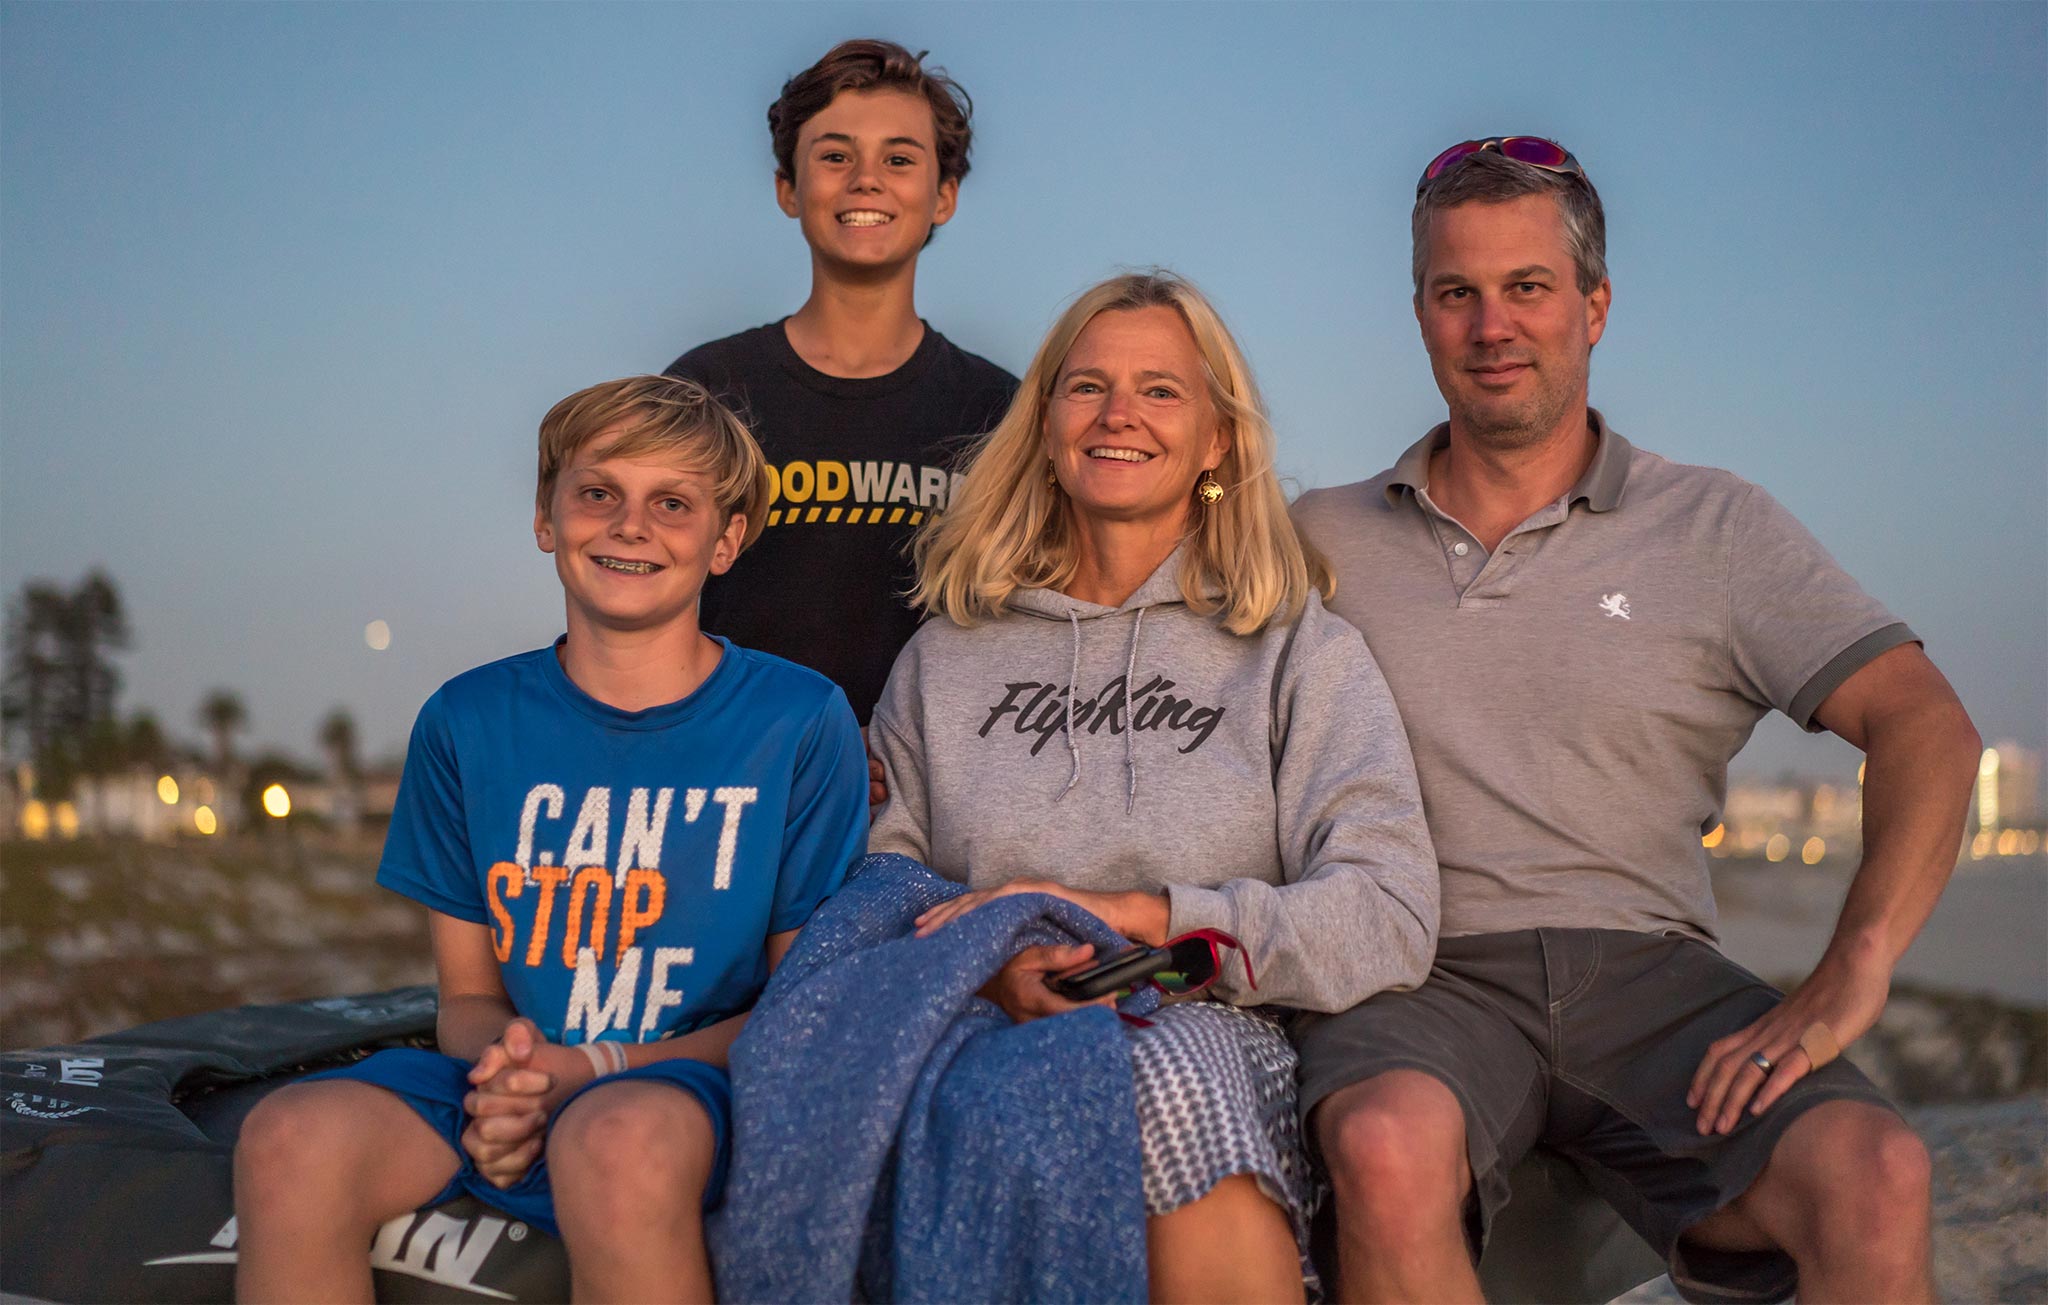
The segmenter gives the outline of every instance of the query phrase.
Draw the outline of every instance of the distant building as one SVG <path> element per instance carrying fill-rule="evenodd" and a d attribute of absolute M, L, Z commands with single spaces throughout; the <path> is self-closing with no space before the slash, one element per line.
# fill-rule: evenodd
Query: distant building
<path fill-rule="evenodd" d="M 1977 832 L 1995 833 L 2008 829 L 2034 829 L 2041 825 L 2043 817 L 2041 790 L 2042 754 L 2007 739 L 1983 751 L 1971 804 L 1971 827 Z"/>
<path fill-rule="evenodd" d="M 195 765 L 179 763 L 163 771 L 144 769 L 75 778 L 68 800 L 38 797 L 33 769 L 24 765 L 0 775 L 0 839 L 59 840 L 75 838 L 136 838 L 165 844 L 181 837 L 209 838 L 241 831 L 249 819 L 241 794 L 241 782 L 223 783 Z M 399 783 L 398 770 L 381 767 L 343 785 L 314 781 L 290 781 L 278 811 L 311 817 L 315 821 L 349 833 L 367 826 L 372 834 L 389 823 Z"/>
<path fill-rule="evenodd" d="M 181 835 L 213 836 L 233 831 L 241 822 L 240 805 L 226 787 L 195 767 L 177 766 L 168 771 L 141 770 L 81 777 L 74 784 L 73 804 L 77 814 L 77 833 L 94 837 L 134 837 L 165 843 Z"/>
<path fill-rule="evenodd" d="M 1724 806 L 1724 821 L 1727 837 L 1716 850 L 1726 849 L 1726 855 L 1762 855 L 1773 837 L 1790 836 L 1790 831 L 1804 824 L 1809 800 L 1804 791 L 1791 785 L 1738 784 L 1729 790 Z"/>
<path fill-rule="evenodd" d="M 1794 860 L 1813 865 L 1828 856 L 1854 856 L 1861 847 L 1861 789 L 1831 782 L 1783 782 L 1775 784 L 1741 783 L 1729 789 L 1721 824 L 1703 836 L 1703 843 L 1715 857 L 1760 857 L 1773 862 Z"/>
<path fill-rule="evenodd" d="M 1861 846 L 1862 799 L 1859 785 L 1818 781 L 1767 783 L 1738 783 L 1729 789 L 1720 826 L 1705 833 L 1703 843 L 1715 857 L 1761 857 L 1772 862 L 1791 861 L 1815 864 L 1825 857 L 1857 856 Z"/>

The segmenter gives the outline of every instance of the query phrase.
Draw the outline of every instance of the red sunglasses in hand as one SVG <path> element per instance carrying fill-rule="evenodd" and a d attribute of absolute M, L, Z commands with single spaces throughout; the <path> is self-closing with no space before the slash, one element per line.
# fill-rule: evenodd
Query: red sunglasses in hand
<path fill-rule="evenodd" d="M 1089 1001 L 1105 996 L 1123 997 L 1143 986 L 1151 986 L 1170 998 L 1190 995 L 1206 990 L 1222 977 L 1226 948 L 1241 957 L 1250 987 L 1258 988 L 1248 952 L 1238 940 L 1223 930 L 1202 928 L 1180 935 L 1157 947 L 1134 947 L 1080 972 L 1047 980 L 1049 986 L 1071 1001 Z"/>

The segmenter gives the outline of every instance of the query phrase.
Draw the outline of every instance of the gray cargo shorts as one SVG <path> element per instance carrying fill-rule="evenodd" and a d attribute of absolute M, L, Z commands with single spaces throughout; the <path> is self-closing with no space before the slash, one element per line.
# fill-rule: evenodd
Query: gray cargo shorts
<path fill-rule="evenodd" d="M 1666 1259 L 1675 1285 L 1689 1300 L 1715 1302 L 1783 1301 L 1797 1285 L 1794 1265 L 1783 1252 L 1732 1253 L 1680 1243 L 1687 1230 L 1749 1189 L 1791 1121 L 1823 1102 L 1847 1098 L 1894 1109 L 1860 1071 L 1842 1059 L 1806 1076 L 1761 1117 L 1746 1114 L 1727 1136 L 1700 1137 L 1685 1092 L 1710 1042 L 1751 1024 L 1784 996 L 1697 938 L 1614 930 L 1540 929 L 1443 939 L 1427 983 L 1413 991 L 1383 993 L 1340 1015 L 1303 1017 L 1294 1027 L 1302 1062 L 1301 1108 L 1306 1118 L 1331 1092 L 1395 1069 L 1416 1069 L 1444 1082 L 1463 1106 L 1476 1201 L 1467 1210 L 1475 1258 L 1494 1214 L 1508 1201 L 1508 1171 L 1540 1141 L 1576 1162 L 1597 1191 Z"/>

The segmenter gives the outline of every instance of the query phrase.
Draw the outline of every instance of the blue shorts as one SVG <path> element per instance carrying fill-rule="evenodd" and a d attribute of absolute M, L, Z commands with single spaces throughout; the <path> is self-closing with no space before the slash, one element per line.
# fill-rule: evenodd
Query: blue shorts
<path fill-rule="evenodd" d="M 436 1205 L 467 1193 L 492 1207 L 559 1237 L 544 1150 L 521 1180 L 503 1189 L 483 1178 L 461 1143 L 461 1135 L 469 1120 L 461 1105 L 471 1086 L 466 1077 L 473 1063 L 433 1052 L 404 1048 L 381 1051 L 353 1065 L 312 1075 L 301 1081 L 346 1080 L 368 1083 L 398 1095 L 439 1134 L 458 1158 L 459 1170 L 446 1187 L 427 1204 Z M 689 1094 L 701 1104 L 712 1123 L 715 1139 L 714 1164 L 703 1197 L 703 1209 L 710 1210 L 722 1200 L 730 1158 L 731 1089 L 727 1072 L 703 1062 L 677 1057 L 609 1075 L 584 1086 L 563 1103 L 563 1107 L 594 1087 L 629 1081 L 661 1081 Z"/>

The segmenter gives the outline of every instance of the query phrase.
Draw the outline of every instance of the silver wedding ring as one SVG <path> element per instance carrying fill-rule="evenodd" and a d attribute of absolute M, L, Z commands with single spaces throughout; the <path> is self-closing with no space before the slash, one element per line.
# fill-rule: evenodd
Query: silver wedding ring
<path fill-rule="evenodd" d="M 1774 1067 L 1773 1062 L 1760 1051 L 1751 1054 L 1749 1061 L 1767 1075 L 1771 1073 Z"/>

